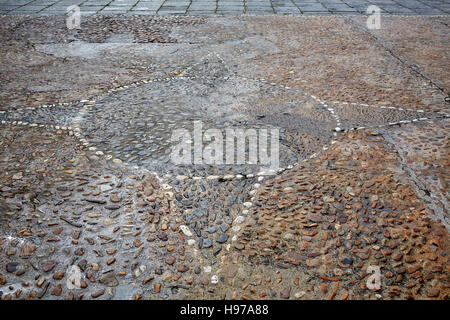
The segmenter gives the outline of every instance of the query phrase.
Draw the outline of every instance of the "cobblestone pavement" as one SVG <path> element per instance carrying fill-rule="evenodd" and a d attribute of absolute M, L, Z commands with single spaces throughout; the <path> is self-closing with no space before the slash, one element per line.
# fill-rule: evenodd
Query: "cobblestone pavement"
<path fill-rule="evenodd" d="M 64 17 L 5 15 L 0 17 L 0 147 L 0 298 L 8 299 L 448 299 L 449 289 L 449 147 L 449 21 L 449 17 L 384 17 L 382 30 L 366 30 L 364 16 L 296 17 L 265 16 L 209 17 L 121 15 L 96 15 L 85 17 L 79 30 L 66 30 Z M 280 170 L 266 176 L 256 164 L 175 166 L 168 159 L 173 146 L 168 140 L 173 129 L 192 128 L 193 120 L 201 120 L 205 128 L 275 128 L 280 130 Z M 380 267 L 380 289 L 367 288 L 368 266 Z"/>
<path fill-rule="evenodd" d="M 0 13 L 19 14 L 64 14 L 69 6 L 78 5 L 81 9 L 82 14 L 89 15 L 97 13 L 106 14 L 148 14 L 152 15 L 183 14 L 195 15 L 228 14 L 234 15 L 245 14 L 270 14 L 293 15 L 316 15 L 339 14 L 366 14 L 369 6 L 374 5 L 379 6 L 381 14 L 396 15 L 446 15 L 450 13 L 450 2 L 446 0 L 238 0 L 124 0 L 0 0 Z"/>

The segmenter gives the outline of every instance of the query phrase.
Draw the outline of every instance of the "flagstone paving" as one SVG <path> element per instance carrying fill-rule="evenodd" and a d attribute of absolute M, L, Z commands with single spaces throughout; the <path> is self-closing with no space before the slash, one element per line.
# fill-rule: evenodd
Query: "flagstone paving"
<path fill-rule="evenodd" d="M 50 19 L 9 14 L 1 17 L 0 161 L 0 298 L 8 299 L 448 299 L 448 271 L 449 95 L 447 54 L 449 40 L 448 17 L 383 17 L 385 29 L 367 31 L 364 19 L 356 17 L 262 17 L 108 16 L 102 15 L 86 17 L 80 30 L 66 30 L 63 16 Z M 172 130 L 191 127 L 194 120 L 201 120 L 206 128 L 276 128 L 280 130 L 280 170 L 274 175 L 263 175 L 259 165 L 196 165 L 176 166 L 169 161 Z M 368 265 L 381 267 L 381 288 L 374 292 L 366 286 Z"/>
<path fill-rule="evenodd" d="M 13 0 L 1 0 L 0 5 L 0 12 L 11 14 L 44 14 L 51 15 L 64 14 L 69 6 L 78 5 L 84 15 L 95 14 L 134 14 L 147 15 L 190 14 L 194 15 L 209 14 L 228 15 L 251 14 L 306 15 L 311 14 L 319 15 L 332 14 L 365 14 L 370 5 L 377 5 L 383 14 L 398 15 L 441 15 L 450 13 L 450 8 L 448 0 L 369 0 L 243 0 L 118 0 L 25 0 L 21 1 Z"/>

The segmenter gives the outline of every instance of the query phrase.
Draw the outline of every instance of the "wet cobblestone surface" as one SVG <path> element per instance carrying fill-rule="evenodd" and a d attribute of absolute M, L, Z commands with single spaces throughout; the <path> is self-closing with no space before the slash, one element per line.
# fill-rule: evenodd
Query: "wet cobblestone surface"
<path fill-rule="evenodd" d="M 440 297 L 446 299 L 448 292 L 447 276 L 448 272 L 448 233 L 444 226 L 431 220 L 425 213 L 426 204 L 414 192 L 412 187 L 404 183 L 405 175 L 399 167 L 399 157 L 383 143 L 385 133 L 381 130 L 368 133 L 353 133 L 340 137 L 332 147 L 311 163 L 289 170 L 260 187 L 247 221 L 225 257 L 223 266 L 216 272 L 225 279 L 210 291 L 204 286 L 204 297 L 212 297 L 219 291 L 227 299 L 423 299 Z M 381 267 L 381 289 L 373 291 L 367 289 L 368 265 Z"/>
<path fill-rule="evenodd" d="M 0 101 L 0 299 L 443 299 L 449 298 L 448 233 L 449 136 L 448 75 L 448 18 L 386 17 L 386 29 L 368 32 L 359 17 L 186 17 L 94 16 L 85 18 L 89 28 L 76 31 L 65 30 L 63 17 L 47 20 L 41 17 L 1 15 L 0 81 L 2 85 Z M 258 165 L 196 165 L 176 166 L 169 161 L 171 132 L 180 128 L 192 129 L 192 120 L 201 120 L 206 128 L 280 129 L 280 171 L 266 176 Z M 374 291 L 366 287 L 368 265 L 381 267 L 381 288 Z M 419 53 L 419 43 L 410 39 L 415 34 L 422 36 Z M 404 37 L 388 30 L 409 30 Z"/>

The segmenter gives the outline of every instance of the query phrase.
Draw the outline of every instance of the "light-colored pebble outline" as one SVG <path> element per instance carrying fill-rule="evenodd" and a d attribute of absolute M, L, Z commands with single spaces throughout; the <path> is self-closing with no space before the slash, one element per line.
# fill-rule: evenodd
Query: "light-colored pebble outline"
<path fill-rule="evenodd" d="M 194 77 L 184 76 L 187 72 L 203 62 L 207 58 L 213 55 L 224 65 L 227 71 L 235 76 L 244 80 L 261 82 L 268 85 L 275 86 L 294 92 L 303 96 L 309 96 L 300 90 L 261 78 L 257 79 L 241 76 L 230 70 L 223 58 L 216 52 L 210 52 L 200 61 L 188 67 L 178 74 L 173 76 L 162 78 L 154 78 L 138 81 L 127 85 L 119 86 L 109 89 L 104 93 L 100 94 L 94 98 L 69 102 L 65 102 L 53 104 L 45 104 L 33 107 L 23 107 L 6 111 L 0 111 L 0 114 L 8 112 L 13 112 L 43 108 L 51 108 L 57 106 L 67 106 L 73 104 L 84 104 L 78 114 L 73 120 L 73 127 L 56 126 L 49 124 L 43 124 L 29 123 L 25 121 L 10 121 L 2 120 L 0 124 L 21 125 L 28 125 L 31 127 L 44 127 L 50 129 L 62 130 L 76 137 L 84 147 L 93 152 L 98 156 L 104 156 L 106 160 L 111 160 L 117 164 L 130 165 L 123 161 L 105 153 L 94 146 L 82 135 L 81 122 L 88 109 L 94 105 L 98 97 L 103 95 L 120 91 L 146 84 L 156 82 L 164 82 L 182 79 L 199 79 L 204 77 Z M 450 115 L 443 112 L 434 112 L 443 115 L 435 118 L 420 117 L 412 120 L 400 120 L 400 121 L 383 125 L 357 127 L 346 129 L 341 129 L 341 120 L 339 116 L 331 105 L 339 104 L 378 108 L 383 109 L 424 113 L 424 110 L 417 110 L 406 108 L 387 106 L 376 106 L 360 103 L 351 102 L 353 103 L 335 101 L 331 103 L 314 95 L 308 95 L 326 109 L 334 119 L 336 123 L 334 131 L 337 132 L 343 131 L 344 132 L 374 128 L 378 128 L 422 121 L 437 120 L 450 117 Z M 231 175 L 205 177 L 208 179 L 216 179 L 229 180 Z M 280 168 L 277 172 L 271 173 L 266 173 L 263 175 L 279 174 L 288 168 Z M 303 160 L 303 162 L 316 157 L 316 153 Z M 229 80 L 230 76 L 225 76 L 220 79 Z M 328 146 L 324 145 L 321 150 L 327 150 Z M 194 179 L 201 179 L 204 177 L 191 177 Z M 295 162 L 294 166 L 299 164 Z M 299 78 L 294 80 L 300 80 Z"/>
<path fill-rule="evenodd" d="M 117 164 L 130 165 L 121 160 L 105 154 L 90 143 L 82 134 L 81 123 L 89 108 L 95 105 L 96 99 L 87 99 L 68 103 L 46 104 L 35 107 L 24 107 L 11 110 L 13 112 L 43 108 L 49 108 L 57 106 L 66 106 L 72 104 L 84 104 L 73 121 L 73 126 L 66 127 L 49 124 L 42 124 L 32 123 L 25 121 L 12 121 L 2 120 L 0 124 L 45 128 L 48 130 L 60 130 L 76 137 L 82 145 L 97 156 L 104 156 L 106 160 L 111 160 Z M 242 215 L 247 215 L 254 202 L 257 191 L 265 177 L 270 176 L 278 175 L 287 170 L 298 166 L 300 163 L 295 163 L 286 167 L 270 172 L 259 172 L 255 174 L 242 175 L 238 174 L 215 175 L 204 177 L 187 176 L 181 175 L 175 176 L 168 174 L 161 177 L 155 172 L 144 169 L 144 171 L 155 176 L 160 183 L 170 200 L 174 200 L 173 195 L 170 191 L 173 187 L 167 181 L 174 176 L 177 180 L 203 180 L 212 181 L 216 180 L 229 181 L 236 179 L 244 179 L 257 178 L 257 182 L 252 187 L 248 194 L 250 201 L 243 203 Z M 156 78 L 138 81 L 130 84 L 109 89 L 106 93 L 112 93 L 149 83 L 171 81 L 177 79 L 198 79 L 198 77 L 189 77 L 184 75 L 197 65 L 203 62 L 203 60 L 187 68 L 179 74 L 171 77 L 161 78 Z M 310 97 L 323 106 L 329 112 L 336 122 L 335 132 L 369 129 L 370 127 L 360 127 L 341 130 L 341 120 L 327 101 L 319 98 L 311 94 Z M 217 53 L 213 52 L 204 57 L 206 58 L 214 53 L 219 60 L 223 63 L 227 71 L 244 80 L 256 81 L 296 92 L 304 96 L 308 96 L 299 90 L 274 82 L 270 82 L 265 79 L 254 79 L 240 76 L 231 71 L 225 62 Z M 244 216 L 237 216 L 233 222 L 231 242 L 235 242 L 245 220 Z M 419 121 L 431 121 L 448 117 L 450 116 L 442 112 L 443 117 L 431 119 L 424 117 L 412 120 L 402 120 L 398 122 L 371 127 L 375 128 L 418 122 Z M 419 113 L 423 113 L 423 110 L 419 110 L 380 106 L 370 106 L 385 109 L 413 111 Z M 365 104 L 342 102 L 335 101 L 333 104 L 354 105 L 369 107 L 369 105 Z M 303 163 L 315 158 L 319 155 L 315 153 L 307 158 L 302 160 Z M 231 244 L 228 243 L 225 250 L 230 251 Z M 324 145 L 321 150 L 327 150 L 328 146 Z M 221 78 L 228 81 L 229 76 Z M 0 114 L 2 114 L 10 111 L 0 111 Z M 334 144 L 336 140 L 331 140 L 330 143 Z M 211 267 L 207 268 L 211 273 Z M 212 279 L 216 277 L 218 275 L 213 275 Z M 135 166 L 136 170 L 140 167 Z"/>

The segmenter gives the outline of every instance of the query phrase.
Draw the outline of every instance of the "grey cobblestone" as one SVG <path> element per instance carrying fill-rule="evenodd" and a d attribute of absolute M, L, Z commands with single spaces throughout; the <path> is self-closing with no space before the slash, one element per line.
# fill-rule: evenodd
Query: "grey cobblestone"
<path fill-rule="evenodd" d="M 213 14 L 299 14 L 307 15 L 318 14 L 366 14 L 367 7 L 374 4 L 380 8 L 382 14 L 395 15 L 450 15 L 450 0 L 444 0 L 310 0 L 176 0 L 154 0 L 150 1 L 136 0 L 6 0 L 0 0 L 0 14 L 64 14 L 69 5 L 79 5 L 83 14 L 101 13 L 106 14 L 159 14 L 163 15 L 172 14 L 188 14 L 192 15 Z"/>

